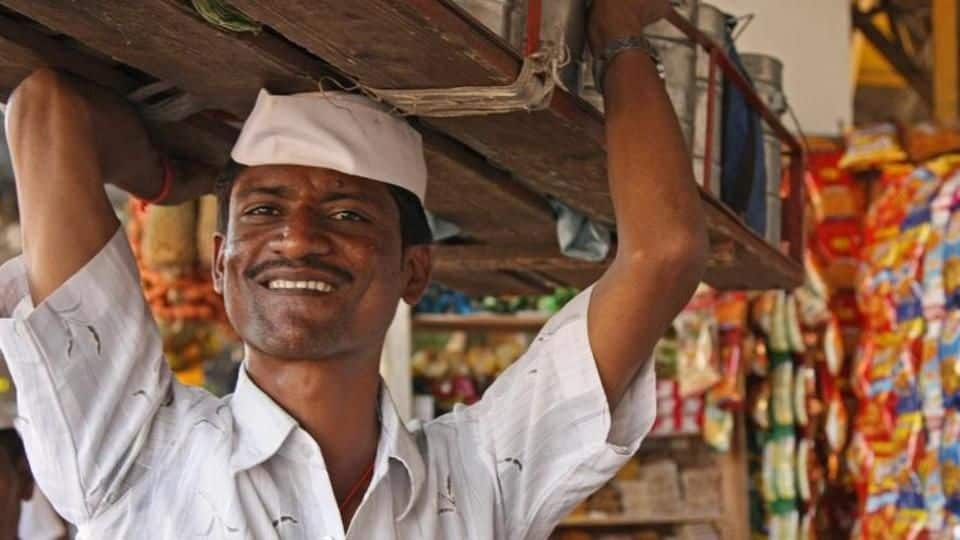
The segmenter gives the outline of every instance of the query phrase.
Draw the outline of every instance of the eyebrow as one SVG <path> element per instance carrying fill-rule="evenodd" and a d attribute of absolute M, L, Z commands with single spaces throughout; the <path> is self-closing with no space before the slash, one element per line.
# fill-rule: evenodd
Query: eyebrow
<path fill-rule="evenodd" d="M 263 195 L 281 198 L 293 198 L 296 191 L 294 188 L 284 185 L 274 185 L 272 186 L 253 186 L 244 188 L 237 192 L 236 197 L 241 199 L 256 195 Z M 322 198 L 322 203 L 330 203 L 344 201 L 355 201 L 376 206 L 380 206 L 379 201 L 363 192 L 350 192 L 336 191 L 326 193 Z"/>
<path fill-rule="evenodd" d="M 242 189 L 235 195 L 239 198 L 245 198 L 254 195 L 265 195 L 284 198 L 285 197 L 290 197 L 293 190 L 287 186 L 277 185 L 279 186 L 255 186 Z"/>

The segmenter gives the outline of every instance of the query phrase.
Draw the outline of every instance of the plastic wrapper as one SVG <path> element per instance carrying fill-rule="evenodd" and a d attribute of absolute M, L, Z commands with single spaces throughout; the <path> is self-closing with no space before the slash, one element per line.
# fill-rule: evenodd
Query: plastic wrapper
<path fill-rule="evenodd" d="M 793 365 L 789 356 L 778 353 L 774 353 L 771 390 L 773 419 L 774 425 L 791 425 L 794 421 L 792 393 L 793 395 Z"/>
<path fill-rule="evenodd" d="M 844 358 L 844 351 L 842 337 L 840 331 L 839 325 L 835 319 L 831 319 L 826 328 L 823 339 L 824 355 L 828 373 L 835 377 L 839 376 L 843 368 Z"/>
<path fill-rule="evenodd" d="M 814 375 L 813 369 L 802 366 L 798 366 L 794 376 L 793 405 L 796 424 L 802 427 L 807 426 L 809 420 L 807 408 L 808 390 L 811 386 L 811 381 Z"/>
<path fill-rule="evenodd" d="M 848 425 L 848 416 L 846 407 L 838 393 L 827 400 L 827 409 L 824 430 L 829 449 L 833 452 L 841 452 L 846 445 Z"/>
<path fill-rule="evenodd" d="M 678 338 L 678 378 L 681 395 L 686 396 L 701 394 L 721 380 L 721 374 L 717 366 L 716 323 L 711 310 L 686 310 L 677 317 L 674 322 Z"/>
<path fill-rule="evenodd" d="M 764 380 L 760 383 L 754 395 L 750 410 L 750 417 L 760 430 L 768 430 L 770 427 L 770 405 L 771 393 L 769 381 Z"/>
<path fill-rule="evenodd" d="M 790 351 L 790 342 L 788 326 L 789 322 L 788 318 L 787 297 L 783 291 L 776 291 L 774 294 L 774 300 L 768 344 L 771 351 L 775 353 L 786 353 Z"/>
<path fill-rule="evenodd" d="M 819 259 L 823 260 L 824 278 L 833 288 L 853 287 L 859 263 L 858 257 L 863 244 L 862 227 L 859 219 L 847 218 L 849 219 L 834 219 L 819 223 L 814 227 L 813 245 Z"/>
<path fill-rule="evenodd" d="M 195 200 L 174 206 L 160 206 L 152 205 L 146 208 L 143 219 L 141 243 L 141 257 L 144 267 L 153 271 L 161 271 L 177 276 L 192 269 L 197 259 L 197 205 Z"/>
<path fill-rule="evenodd" d="M 944 415 L 943 386 L 941 380 L 941 361 L 939 348 L 943 324 L 941 320 L 932 320 L 927 323 L 926 331 L 923 339 L 918 383 L 926 429 L 929 437 L 935 444 L 939 445 Z"/>
<path fill-rule="evenodd" d="M 727 409 L 722 408 L 708 398 L 704 407 L 703 436 L 705 442 L 716 451 L 725 452 L 730 450 L 733 434 L 735 421 L 733 412 Z"/>
<path fill-rule="evenodd" d="M 879 124 L 854 130 L 847 137 L 847 149 L 837 166 L 846 169 L 859 170 L 905 160 L 907 155 L 900 145 L 898 131 L 895 125 L 889 124 Z"/>
<path fill-rule="evenodd" d="M 792 352 L 801 353 L 805 351 L 805 346 L 800 323 L 796 299 L 793 294 L 786 296 L 786 303 L 785 308 L 788 349 Z"/>
<path fill-rule="evenodd" d="M 778 497 L 778 492 L 776 480 L 776 465 L 777 449 L 773 441 L 765 443 L 763 449 L 761 475 L 762 481 L 762 492 L 764 501 L 769 505 L 775 502 Z"/>
<path fill-rule="evenodd" d="M 773 331 L 776 306 L 780 293 L 773 291 L 767 291 L 759 295 L 751 304 L 751 319 L 764 335 L 770 336 Z"/>
<path fill-rule="evenodd" d="M 943 401 L 943 407 L 950 409 L 960 409 L 960 311 L 950 311 L 944 321 L 938 354 L 939 358 Z"/>
<path fill-rule="evenodd" d="M 796 458 L 797 492 L 800 499 L 805 502 L 812 498 L 812 493 L 809 475 L 810 460 L 812 449 L 812 442 L 807 439 L 802 439 L 797 443 Z"/>

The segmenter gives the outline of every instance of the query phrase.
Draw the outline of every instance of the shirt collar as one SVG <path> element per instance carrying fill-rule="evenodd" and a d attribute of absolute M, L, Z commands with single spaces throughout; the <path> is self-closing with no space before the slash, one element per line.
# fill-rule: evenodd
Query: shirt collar
<path fill-rule="evenodd" d="M 231 455 L 230 464 L 234 474 L 257 466 L 266 461 L 278 452 L 289 435 L 298 426 L 297 422 L 250 379 L 244 366 L 241 366 L 235 391 L 229 403 L 234 419 L 236 439 Z M 401 505 L 403 509 L 397 519 L 403 518 L 411 509 L 425 480 L 425 465 L 415 437 L 403 424 L 385 384 L 381 382 L 380 405 L 381 435 L 377 453 L 376 475 L 388 475 L 389 467 L 401 466 L 409 483 L 408 499 Z"/>
<path fill-rule="evenodd" d="M 229 403 L 234 419 L 235 441 L 230 460 L 231 467 L 234 473 L 255 467 L 268 459 L 276 453 L 290 433 L 297 426 L 297 422 L 250 379 L 246 371 L 245 365 L 241 365 L 235 391 Z"/>

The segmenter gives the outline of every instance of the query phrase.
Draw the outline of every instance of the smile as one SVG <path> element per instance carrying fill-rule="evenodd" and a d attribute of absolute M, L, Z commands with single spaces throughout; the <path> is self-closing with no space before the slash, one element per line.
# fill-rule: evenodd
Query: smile
<path fill-rule="evenodd" d="M 300 280 L 296 281 L 275 279 L 268 282 L 267 287 L 271 290 L 299 290 L 314 291 L 326 293 L 332 292 L 335 288 L 330 284 L 325 282 L 313 280 Z"/>

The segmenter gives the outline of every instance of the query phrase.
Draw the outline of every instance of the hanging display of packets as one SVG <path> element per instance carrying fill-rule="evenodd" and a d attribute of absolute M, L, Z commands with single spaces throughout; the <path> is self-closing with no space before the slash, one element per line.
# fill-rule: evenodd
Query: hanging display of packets
<path fill-rule="evenodd" d="M 960 524 L 960 426 L 958 418 L 960 379 L 960 215 L 957 211 L 960 180 L 957 156 L 947 156 L 906 171 L 901 165 L 884 173 L 882 193 L 874 202 L 865 221 L 861 268 L 857 281 L 857 299 L 866 327 L 858 348 L 852 380 L 859 403 L 848 460 L 859 473 L 861 512 L 857 529 L 860 538 L 938 538 Z"/>

